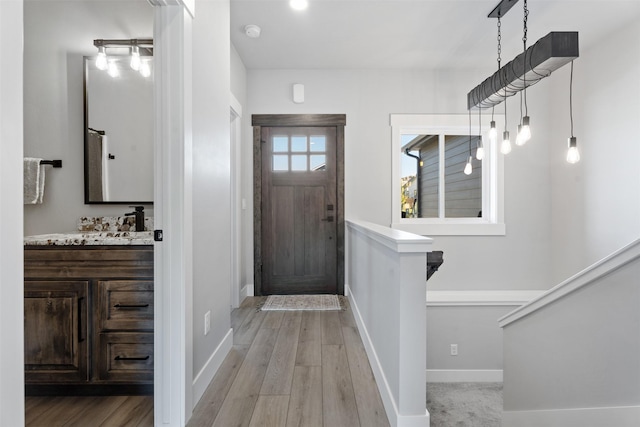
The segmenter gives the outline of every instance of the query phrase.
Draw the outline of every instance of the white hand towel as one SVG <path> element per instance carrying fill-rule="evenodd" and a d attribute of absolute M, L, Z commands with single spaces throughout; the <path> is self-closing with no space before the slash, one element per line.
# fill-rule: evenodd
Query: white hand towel
<path fill-rule="evenodd" d="M 23 180 L 23 204 L 31 204 L 42 203 L 42 200 L 44 188 L 44 166 L 40 164 L 42 159 L 36 158 L 24 158 L 23 167 L 23 171 L 24 175 Z"/>

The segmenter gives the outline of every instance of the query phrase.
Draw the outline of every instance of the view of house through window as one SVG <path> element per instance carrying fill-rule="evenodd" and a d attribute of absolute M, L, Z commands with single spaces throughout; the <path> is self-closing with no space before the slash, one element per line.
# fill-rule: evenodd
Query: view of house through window
<path fill-rule="evenodd" d="M 401 134 L 401 192 L 400 209 L 402 218 L 473 218 L 482 217 L 482 161 L 476 159 L 476 150 L 479 136 L 438 134 L 423 135 L 417 134 Z M 471 174 L 467 175 L 463 172 L 470 154 L 473 159 L 473 169 Z"/>

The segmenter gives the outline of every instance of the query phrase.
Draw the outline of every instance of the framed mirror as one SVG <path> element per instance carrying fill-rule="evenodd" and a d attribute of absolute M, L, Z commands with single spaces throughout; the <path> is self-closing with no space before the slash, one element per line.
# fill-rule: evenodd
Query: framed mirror
<path fill-rule="evenodd" d="M 153 178 L 154 174 L 153 143 L 153 81 L 152 74 L 145 77 L 142 72 L 131 69 L 129 55 L 120 57 L 109 57 L 110 70 L 101 70 L 96 67 L 95 57 L 84 57 L 84 118 L 85 128 L 84 149 L 85 157 L 84 172 L 85 204 L 153 204 Z M 152 57 L 147 57 L 148 65 L 152 66 Z"/>

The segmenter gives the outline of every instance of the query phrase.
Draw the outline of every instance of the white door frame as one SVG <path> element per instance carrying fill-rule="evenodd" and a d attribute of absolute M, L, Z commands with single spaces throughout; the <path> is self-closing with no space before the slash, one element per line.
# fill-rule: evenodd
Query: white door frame
<path fill-rule="evenodd" d="M 163 242 L 155 242 L 154 267 L 155 312 L 154 355 L 154 422 L 156 426 L 182 427 L 191 416 L 193 404 L 192 387 L 193 372 L 192 359 L 193 350 L 191 309 L 192 299 L 192 230 L 191 226 L 192 210 L 191 182 L 192 178 L 191 156 L 192 132 L 192 40 L 193 0 L 187 4 L 180 0 L 150 0 L 155 7 L 154 26 L 154 99 L 155 111 L 154 220 L 156 229 L 163 230 Z"/>
<path fill-rule="evenodd" d="M 231 162 L 232 166 L 231 183 L 231 207 L 232 229 L 231 247 L 232 251 L 231 280 L 231 308 L 237 308 L 240 303 L 240 296 L 243 284 L 241 282 L 241 247 L 242 249 L 241 239 L 242 235 L 241 230 L 242 201 L 241 196 L 241 167 L 242 137 L 241 133 L 242 125 L 242 105 L 231 92 L 230 97 L 231 129 Z"/>

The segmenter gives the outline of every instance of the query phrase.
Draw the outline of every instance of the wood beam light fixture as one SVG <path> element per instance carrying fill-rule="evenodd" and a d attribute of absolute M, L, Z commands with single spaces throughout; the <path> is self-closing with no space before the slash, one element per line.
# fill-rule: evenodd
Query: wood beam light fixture
<path fill-rule="evenodd" d="M 478 108 L 482 109 L 492 107 L 501 103 L 506 97 L 514 95 L 527 87 L 536 83 L 564 65 L 571 62 L 579 56 L 577 32 L 550 32 L 525 51 L 503 66 L 495 73 L 470 91 L 467 96 L 468 109 Z"/>

